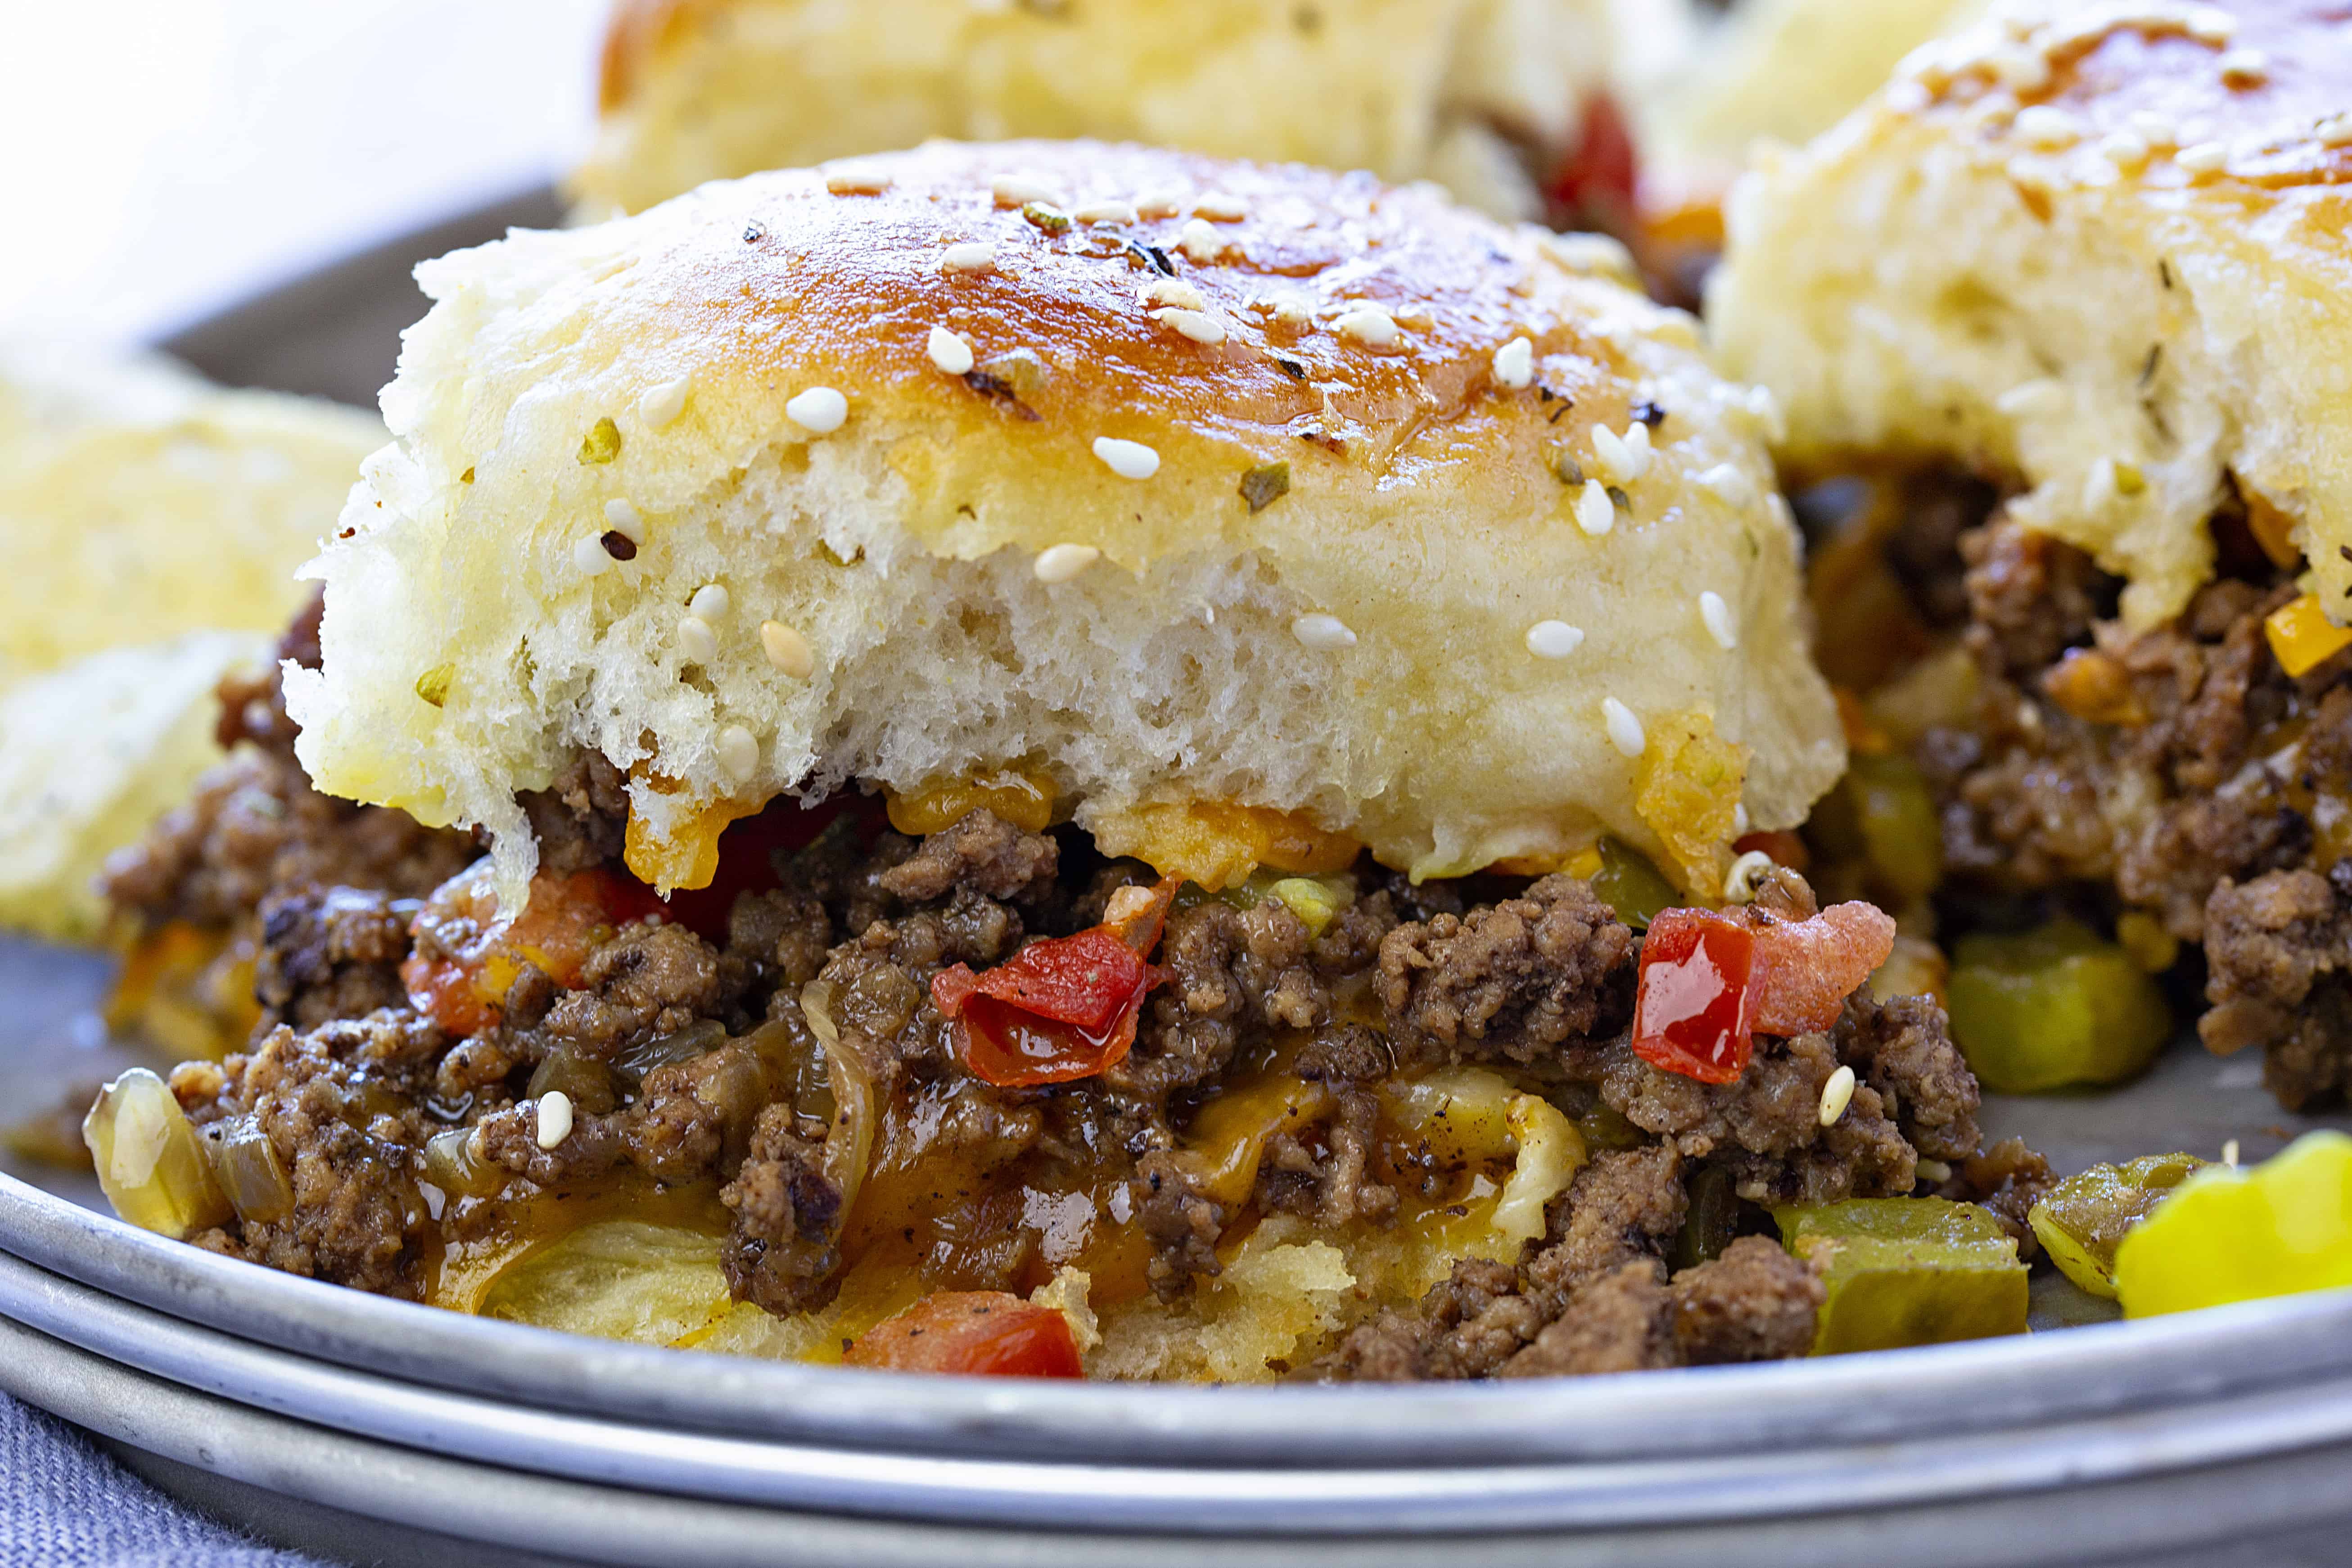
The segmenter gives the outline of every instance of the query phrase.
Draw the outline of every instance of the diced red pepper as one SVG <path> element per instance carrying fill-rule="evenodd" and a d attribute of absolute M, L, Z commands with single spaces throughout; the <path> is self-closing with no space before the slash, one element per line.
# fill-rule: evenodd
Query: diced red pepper
<path fill-rule="evenodd" d="M 1755 939 L 1745 925 L 1702 910 L 1669 909 L 1654 918 L 1643 942 L 1635 1003 L 1633 1047 L 1638 1056 L 1657 1068 L 1715 1085 L 1736 1081 L 1745 1070 L 1752 1052 Z"/>
<path fill-rule="evenodd" d="M 1708 1083 L 1735 1082 L 1751 1059 L 1753 1034 L 1790 1036 L 1830 1030 L 1850 997 L 1891 952 L 1895 922 L 1866 902 L 1834 905 L 1803 921 L 1782 921 L 1751 909 L 1737 916 L 1699 910 L 1668 910 L 1654 917 L 1644 939 L 1636 994 L 1633 1048 L 1654 1067 Z"/>
<path fill-rule="evenodd" d="M 1123 1059 L 1134 1041 L 1142 1000 L 1159 976 L 1145 956 L 1157 942 L 1177 884 L 1170 879 L 1143 898 L 1124 900 L 1114 919 L 1074 935 L 1032 942 L 1003 963 L 978 974 L 961 963 L 943 970 L 932 979 L 932 999 L 941 1013 L 959 1026 L 965 1065 L 975 1076 L 1000 1087 L 1034 1086 L 1096 1076 Z"/>
<path fill-rule="evenodd" d="M 1066 1318 L 1061 1312 L 1003 1292 L 935 1292 L 868 1331 L 851 1345 L 843 1358 L 849 1365 L 879 1370 L 977 1375 L 1079 1378 L 1083 1375 L 1080 1355 Z"/>
<path fill-rule="evenodd" d="M 663 906 L 647 887 L 625 875 L 597 867 L 564 878 L 543 872 L 532 879 L 530 902 L 520 917 L 501 921 L 486 858 L 436 889 L 413 923 L 413 931 L 430 933 L 443 956 L 413 955 L 401 965 L 402 981 L 413 1005 L 454 1036 L 476 1036 L 496 1024 L 507 989 L 528 963 L 537 965 L 561 986 L 575 986 L 587 958 L 622 926 L 635 920 L 662 915 Z"/>

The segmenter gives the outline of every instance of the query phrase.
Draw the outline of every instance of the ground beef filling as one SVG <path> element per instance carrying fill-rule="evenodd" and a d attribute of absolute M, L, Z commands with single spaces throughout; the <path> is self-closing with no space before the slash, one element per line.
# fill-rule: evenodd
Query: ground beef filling
<path fill-rule="evenodd" d="M 1946 509 L 1922 507 L 1887 547 L 1916 568 L 1906 581 L 1929 625 L 1961 602 L 1968 614 L 1958 635 L 1976 672 L 1977 700 L 1964 720 L 1929 729 L 1915 751 L 1939 804 L 1948 897 L 2052 895 L 2143 911 L 2181 943 L 2201 944 L 2208 971 L 2200 1036 L 2216 1053 L 2263 1047 L 2269 1087 L 2291 1110 L 2345 1094 L 2352 1072 L 2352 656 L 2337 655 L 2296 679 L 2286 676 L 2268 649 L 2263 619 L 2297 595 L 2293 580 L 2236 538 L 2244 526 L 2229 509 L 2215 521 L 2225 572 L 2168 625 L 2135 634 L 2114 616 L 2117 584 L 2073 546 L 2031 532 L 2000 514 L 1953 536 Z"/>
<path fill-rule="evenodd" d="M 982 811 L 918 842 L 845 815 L 803 848 L 774 856 L 775 887 L 739 896 L 718 931 L 653 920 L 618 927 L 562 983 L 523 963 L 485 1026 L 458 1038 L 411 1005 L 401 965 L 420 950 L 413 897 L 304 880 L 256 898 L 261 1026 L 248 1049 L 180 1069 L 173 1087 L 198 1122 L 248 1120 L 289 1178 L 284 1213 L 208 1232 L 202 1245 L 321 1279 L 429 1300 L 452 1245 L 607 1194 L 707 1193 L 727 1226 L 721 1264 L 735 1297 L 782 1315 L 824 1307 L 861 1259 L 884 1259 L 937 1289 L 1029 1290 L 1068 1255 L 1068 1214 L 1112 1215 L 1133 1246 L 1087 1257 L 1097 1289 L 1182 1301 L 1261 1217 L 1286 1215 L 1336 1233 L 1410 1224 L 1450 1177 L 1400 1159 L 1381 1108 L 1384 1083 L 1465 1065 L 1500 1074 L 1569 1115 L 1595 1151 L 1515 1263 L 1465 1262 L 1423 1302 L 1371 1317 L 1305 1375 L 1338 1379 L 1551 1374 L 1771 1358 L 1806 1350 L 1822 1287 L 1776 1246 L 1749 1235 L 1675 1272 L 1695 1180 L 1725 1184 L 1748 1205 L 1914 1194 L 1921 1158 L 1964 1162 L 1979 1152 L 1975 1087 L 1931 1003 L 1853 1001 L 1831 1033 L 1762 1041 L 1738 1082 L 1711 1088 L 1648 1067 L 1628 1045 L 1640 938 L 1576 879 L 1412 888 L 1365 862 L 1349 901 L 1318 931 L 1279 900 L 1186 894 L 1168 918 L 1133 1050 L 1100 1076 L 1042 1088 L 998 1088 L 969 1073 L 930 988 L 943 968 L 999 964 L 1030 940 L 1083 930 L 1144 868 L 1104 860 L 1075 828 L 1028 834 Z M 1223 1099 L 1279 1093 L 1293 1109 L 1265 1133 L 1245 1188 L 1219 1186 L 1193 1147 L 1205 1115 Z M 567 866 L 603 865 L 618 786 L 589 768 L 557 784 L 532 808 Z M 1822 1088 L 1842 1064 L 1859 1079 L 1846 1115 L 1820 1126 Z M 559 1087 L 572 1104 L 569 1133 L 541 1143 L 543 1097 Z"/>

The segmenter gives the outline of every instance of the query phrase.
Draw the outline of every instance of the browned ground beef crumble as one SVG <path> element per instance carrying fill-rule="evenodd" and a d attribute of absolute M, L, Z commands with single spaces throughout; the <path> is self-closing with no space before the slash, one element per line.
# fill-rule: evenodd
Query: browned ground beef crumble
<path fill-rule="evenodd" d="M 1979 700 L 1968 721 L 1930 730 L 1915 753 L 1938 798 L 1948 887 L 1960 892 L 2058 894 L 2145 911 L 2182 943 L 2201 944 L 2207 974 L 2200 1037 L 2217 1053 L 2263 1046 L 2268 1084 L 2283 1105 L 2296 1110 L 2352 1087 L 2352 869 L 2342 858 L 2352 837 L 2352 656 L 2336 655 L 2298 679 L 2286 676 L 2267 647 L 2263 618 L 2297 595 L 2292 574 L 2272 567 L 2244 540 L 2242 518 L 2227 506 L 2214 519 L 2225 569 L 2172 623 L 2135 635 L 2114 616 L 2119 584 L 2074 547 L 2027 531 L 1998 511 L 1971 527 L 1953 526 L 1990 491 L 1925 489 L 1887 551 L 1927 623 L 1957 629 L 1979 675 Z M 2056 700 L 2062 672 L 2095 678 L 2107 702 L 2089 719 Z"/>
<path fill-rule="evenodd" d="M 1318 935 L 1280 900 L 1180 900 L 1156 956 L 1167 977 L 1149 996 L 1133 1051 L 1098 1078 L 1032 1089 L 995 1088 L 965 1070 L 929 988 L 943 966 L 997 964 L 1031 939 L 1095 924 L 1117 888 L 1150 879 L 1139 864 L 1104 861 L 1076 829 L 1029 834 L 982 811 L 921 840 L 840 823 L 778 862 L 779 888 L 739 897 L 718 942 L 675 923 L 629 924 L 594 952 L 569 988 L 526 964 L 490 1029 L 458 1041 L 410 1007 L 398 966 L 432 939 L 410 934 L 415 897 L 473 857 L 470 842 L 407 826 L 395 857 L 338 862 L 354 808 L 326 802 L 295 808 L 265 864 L 242 860 L 242 842 L 174 819 L 115 880 L 116 898 L 146 918 L 234 917 L 233 883 L 260 933 L 255 986 L 266 1016 L 247 1049 L 176 1070 L 172 1087 L 199 1124 L 248 1117 L 272 1147 L 293 1189 L 287 1213 L 206 1232 L 200 1246 L 394 1296 L 424 1294 L 433 1249 L 495 1210 L 429 1186 L 427 1142 L 457 1129 L 466 1163 L 502 1199 L 619 1183 L 716 1192 L 730 1223 L 721 1261 L 735 1295 L 780 1314 L 822 1306 L 839 1289 L 853 1215 L 827 1151 L 835 1107 L 819 1031 L 866 1073 L 877 1101 L 912 1107 L 898 1159 L 984 1183 L 990 1173 L 1086 1170 L 1124 1184 L 1150 1251 L 1142 1283 L 1172 1301 L 1220 1270 L 1219 1241 L 1251 1215 L 1292 1214 L 1321 1226 L 1387 1225 L 1430 1175 L 1382 1151 L 1375 1123 L 1382 1079 L 1461 1063 L 1489 1065 L 1570 1114 L 1595 1150 L 1517 1263 L 1464 1262 L 1414 1310 L 1381 1312 L 1302 1375 L 1341 1380 L 1576 1373 L 1785 1357 L 1807 1351 L 1823 1289 L 1812 1271 L 1762 1237 L 1762 1205 L 1922 1193 L 1922 1157 L 1956 1165 L 1945 1191 L 2010 1212 L 2044 1172 L 2021 1148 L 1979 1154 L 1977 1088 L 1932 1001 L 1853 999 L 1830 1034 L 1762 1039 L 1744 1078 L 1718 1087 L 1657 1071 L 1633 1055 L 1628 1038 L 1640 941 L 1582 881 L 1561 876 L 1412 885 L 1364 861 L 1354 898 Z M 1267 1142 L 1254 1192 L 1239 1205 L 1205 1196 L 1178 1155 L 1185 1128 L 1223 1086 L 1279 1057 L 1324 1109 Z M 945 1289 L 1014 1289 L 1037 1262 L 1015 1183 L 1009 1195 L 906 1231 L 911 1264 Z M 553 869 L 600 864 L 619 844 L 620 780 L 590 763 L 530 804 Z M 555 1071 L 576 1108 L 569 1137 L 541 1149 L 530 1080 Z M 1822 1088 L 1842 1063 L 1860 1079 L 1844 1117 L 1820 1126 Z M 1736 1194 L 1744 1205 L 1701 1236 L 1694 1184 Z M 267 694 L 247 700 L 248 732 L 282 748 L 282 718 Z M 1771 892 L 1809 909 L 1811 892 L 1790 877 Z M 828 999 L 813 1024 L 803 995 Z"/>

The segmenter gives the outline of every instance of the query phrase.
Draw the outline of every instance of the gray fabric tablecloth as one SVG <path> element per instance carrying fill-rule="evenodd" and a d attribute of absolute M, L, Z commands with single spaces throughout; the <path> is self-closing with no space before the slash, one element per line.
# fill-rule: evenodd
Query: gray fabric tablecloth
<path fill-rule="evenodd" d="M 79 1431 L 0 1394 L 0 1568 L 331 1568 L 320 1559 L 263 1544 L 180 1506 L 100 1452 Z"/>

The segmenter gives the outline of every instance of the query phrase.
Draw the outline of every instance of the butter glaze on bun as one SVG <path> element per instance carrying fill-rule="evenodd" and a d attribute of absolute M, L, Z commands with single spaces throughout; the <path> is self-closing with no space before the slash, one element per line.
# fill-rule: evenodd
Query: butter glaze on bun
<path fill-rule="evenodd" d="M 600 138 L 572 184 L 584 209 L 595 217 L 640 209 L 708 181 L 914 144 L 934 135 L 984 140 L 1045 136 L 1125 139 L 1216 154 L 1367 169 L 1391 179 L 1436 178 L 1470 204 L 1507 218 L 1540 216 L 1542 174 L 1576 146 L 1586 99 L 1604 87 L 1619 52 L 1609 0 L 1315 0 L 1309 5 L 1252 0 L 1090 0 L 980 4 L 969 0 L 625 0 L 615 11 L 603 61 Z"/>
<path fill-rule="evenodd" d="M 1779 391 L 1789 418 L 1788 459 L 1811 468 L 1867 458 L 1970 468 L 2021 486 L 2011 515 L 2093 552 L 2105 568 L 2127 577 L 2123 613 L 2138 628 L 2175 615 L 2214 567 L 2207 521 L 2233 481 L 2253 510 L 2307 555 L 2322 599 L 2339 618 L 2352 584 L 2352 17 L 2313 0 L 2238 0 L 2230 4 L 2032 8 L 1921 49 L 1877 98 L 1806 151 L 1768 158 L 1730 202 L 1728 261 L 1713 286 L 1709 316 L 1725 365 Z"/>
<path fill-rule="evenodd" d="M 786 791 L 812 799 L 856 779 L 908 794 L 1011 768 L 1032 774 L 1108 849 L 1212 880 L 1168 843 L 1168 814 L 1242 807 L 1355 842 L 1418 876 L 1563 862 L 1610 831 L 1671 864 L 1705 864 L 1731 835 L 1734 804 L 1757 828 L 1794 826 L 1843 765 L 1833 703 L 1808 658 L 1792 531 L 1762 444 L 1769 400 L 1718 380 L 1697 353 L 1693 323 L 1601 275 L 1622 263 L 1613 245 L 1500 227 L 1423 188 L 1115 145 L 943 143 L 840 170 L 756 175 L 597 228 L 517 235 L 420 269 L 436 307 L 411 332 L 383 405 L 396 440 L 373 459 L 317 569 L 326 581 L 323 671 L 287 670 L 302 761 L 322 789 L 492 831 L 503 891 L 520 895 L 536 850 L 517 800 L 591 748 L 631 775 L 630 864 L 665 887 L 708 880 L 719 826 Z"/>

